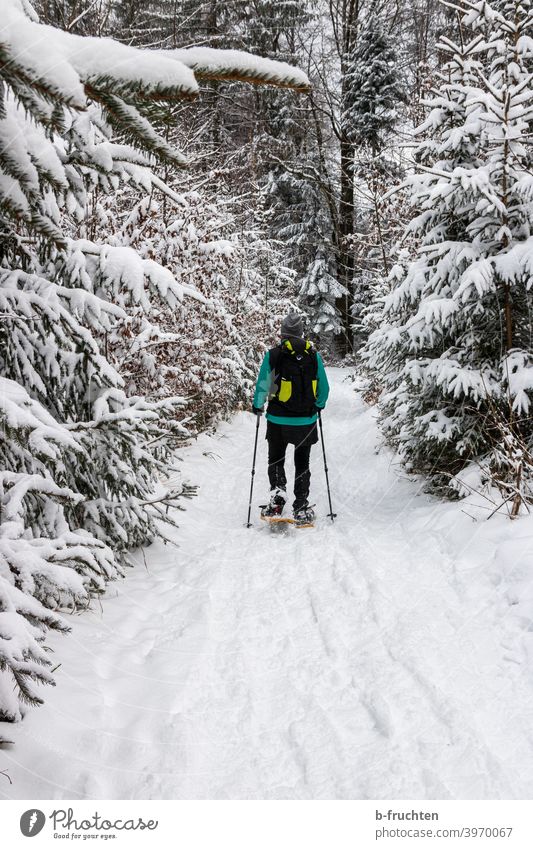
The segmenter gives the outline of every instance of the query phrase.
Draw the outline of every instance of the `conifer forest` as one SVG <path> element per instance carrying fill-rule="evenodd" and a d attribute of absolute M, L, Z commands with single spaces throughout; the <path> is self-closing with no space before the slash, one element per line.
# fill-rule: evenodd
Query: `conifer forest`
<path fill-rule="evenodd" d="M 0 26 L 0 793 L 2 798 L 255 799 L 525 799 L 533 793 L 533 516 L 533 1 L 518 0 L 2 0 Z M 311 411 L 317 441 L 310 455 L 312 512 L 275 532 L 263 503 L 286 486 L 272 479 L 272 425 L 289 428 L 264 411 L 260 370 L 282 338 L 287 318 L 298 316 L 319 368 Z M 286 459 L 290 513 L 293 468 L 292 451 Z"/>

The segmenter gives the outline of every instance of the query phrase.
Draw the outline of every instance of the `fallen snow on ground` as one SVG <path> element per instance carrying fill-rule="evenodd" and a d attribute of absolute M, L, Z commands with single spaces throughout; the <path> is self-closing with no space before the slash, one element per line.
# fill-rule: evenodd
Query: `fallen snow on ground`
<path fill-rule="evenodd" d="M 324 422 L 337 523 L 326 520 L 327 504 L 320 447 L 313 448 L 312 493 L 320 518 L 315 529 L 272 532 L 254 516 L 254 528 L 244 528 L 254 430 L 253 416 L 242 412 L 211 436 L 205 434 L 185 452 L 184 470 L 201 491 L 180 517 L 179 548 L 157 544 L 137 556 L 138 566 L 124 581 L 111 585 L 101 606 L 72 617 L 73 634 L 47 638 L 60 663 L 56 689 L 47 688 L 45 705 L 8 730 L 17 745 L 0 751 L 0 768 L 7 770 L 14 784 L 1 780 L 0 793 L 6 798 L 215 798 L 219 799 L 526 798 L 533 797 L 533 591 L 532 570 L 533 516 L 512 522 L 498 515 L 483 523 L 466 514 L 485 512 L 468 502 L 445 504 L 420 493 L 418 485 L 400 474 L 387 451 L 376 454 L 375 410 L 366 407 L 339 370 L 329 370 L 334 386 Z M 255 505 L 263 502 L 266 490 L 266 442 L 260 439 Z"/>

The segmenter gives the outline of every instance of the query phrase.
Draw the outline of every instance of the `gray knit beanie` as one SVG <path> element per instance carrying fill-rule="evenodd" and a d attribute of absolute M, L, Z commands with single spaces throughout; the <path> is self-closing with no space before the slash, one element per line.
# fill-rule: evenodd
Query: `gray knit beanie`
<path fill-rule="evenodd" d="M 292 337 L 303 337 L 304 330 L 302 317 L 296 313 L 290 312 L 283 320 L 281 324 L 281 335 L 283 338 Z"/>

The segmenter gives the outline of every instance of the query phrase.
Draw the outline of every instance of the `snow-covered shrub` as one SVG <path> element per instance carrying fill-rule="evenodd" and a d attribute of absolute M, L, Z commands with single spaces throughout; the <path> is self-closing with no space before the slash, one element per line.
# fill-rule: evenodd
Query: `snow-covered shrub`
<path fill-rule="evenodd" d="M 135 204 L 120 204 L 121 227 L 107 238 L 112 244 L 127 245 L 149 261 L 157 260 L 190 295 L 172 307 L 164 298 L 153 299 L 150 309 L 139 306 L 126 310 L 127 316 L 107 339 L 109 355 L 127 382 L 128 390 L 153 398 L 187 397 L 187 428 L 201 429 L 217 418 L 226 415 L 241 405 L 250 402 L 256 373 L 262 356 L 261 341 L 268 342 L 279 324 L 283 302 L 278 305 L 276 297 L 291 280 L 290 272 L 281 266 L 272 245 L 258 233 L 236 232 L 235 216 L 213 200 L 208 202 L 204 193 L 186 192 L 164 201 L 154 193 Z M 103 209 L 102 214 L 109 229 L 116 217 Z M 268 279 L 275 272 L 274 292 L 268 291 Z M 262 267 L 266 260 L 270 265 L 268 270 Z"/>
<path fill-rule="evenodd" d="M 533 198 L 531 170 L 531 136 L 533 129 L 533 44 L 531 37 L 533 14 L 530 4 L 464 3 L 463 40 L 459 46 L 444 38 L 439 48 L 449 57 L 440 75 L 440 88 L 430 103 L 431 111 L 420 131 L 425 136 L 416 153 L 420 171 L 408 180 L 413 217 L 408 232 L 419 244 L 407 267 L 395 270 L 394 290 L 385 299 L 381 326 L 371 337 L 366 354 L 372 372 L 385 376 L 385 391 L 381 401 L 383 429 L 411 470 L 429 475 L 434 487 L 450 492 L 449 480 L 472 460 L 484 464 L 516 514 L 522 502 L 532 497 L 532 440 L 533 360 L 531 342 L 533 262 Z"/>

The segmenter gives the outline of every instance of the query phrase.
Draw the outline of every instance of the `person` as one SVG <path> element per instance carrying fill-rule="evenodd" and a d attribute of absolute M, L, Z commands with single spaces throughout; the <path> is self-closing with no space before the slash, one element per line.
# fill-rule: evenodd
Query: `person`
<path fill-rule="evenodd" d="M 295 523 L 302 525 L 311 523 L 314 518 L 314 512 L 308 501 L 310 488 L 310 471 L 309 467 L 311 446 L 318 441 L 317 424 L 318 412 L 324 409 L 329 395 L 329 386 L 322 360 L 310 341 L 304 338 L 303 321 L 298 314 L 291 312 L 283 320 L 281 326 L 281 342 L 265 354 L 258 376 L 253 400 L 252 413 L 262 415 L 264 404 L 268 401 L 266 415 L 267 425 L 266 438 L 268 442 L 268 472 L 270 487 L 269 503 L 262 508 L 261 515 L 265 518 L 281 516 L 287 500 L 285 465 L 285 455 L 288 444 L 294 445 L 294 457 L 295 471 L 293 513 Z"/>

